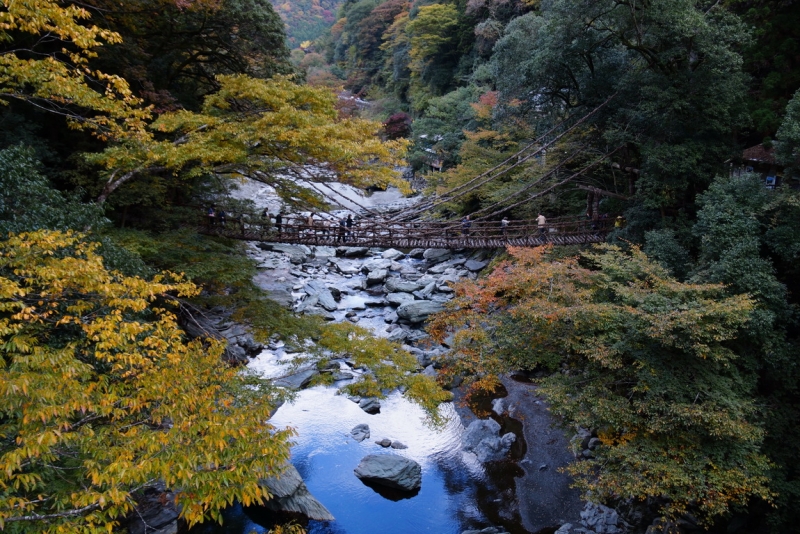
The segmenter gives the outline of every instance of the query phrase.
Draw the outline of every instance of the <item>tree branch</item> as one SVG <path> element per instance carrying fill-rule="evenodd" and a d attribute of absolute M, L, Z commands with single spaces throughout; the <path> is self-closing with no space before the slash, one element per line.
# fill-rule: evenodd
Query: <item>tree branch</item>
<path fill-rule="evenodd" d="M 33 521 L 40 521 L 45 520 L 65 518 L 77 516 L 100 508 L 100 504 L 96 503 L 77 509 L 69 510 L 57 513 L 44 515 L 34 514 L 26 516 L 8 517 L 3 519 L 4 522 Z"/>
<path fill-rule="evenodd" d="M 104 187 L 102 193 L 97 197 L 97 202 L 101 204 L 105 202 L 109 195 L 122 185 L 134 177 L 144 172 L 158 172 L 166 170 L 166 167 L 151 167 L 136 169 L 130 171 L 119 178 L 115 179 L 118 170 L 113 171 L 109 180 Z"/>

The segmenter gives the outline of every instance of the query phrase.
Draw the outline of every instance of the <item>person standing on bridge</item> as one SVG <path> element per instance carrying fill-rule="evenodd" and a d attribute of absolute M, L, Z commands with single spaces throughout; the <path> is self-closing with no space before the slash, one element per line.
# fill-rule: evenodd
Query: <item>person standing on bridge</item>
<path fill-rule="evenodd" d="M 307 230 L 308 235 L 315 235 L 316 233 L 314 227 L 314 216 L 313 212 L 309 212 L 309 214 L 307 218 L 307 226 L 308 232 Z"/>
<path fill-rule="evenodd" d="M 338 223 L 338 227 L 337 231 L 336 242 L 346 242 L 346 218 L 341 218 Z"/>
<path fill-rule="evenodd" d="M 275 216 L 275 225 L 277 230 L 278 236 L 280 236 L 282 231 L 282 227 L 283 217 L 282 211 L 279 211 Z"/>
<path fill-rule="evenodd" d="M 470 235 L 470 229 L 471 225 L 470 216 L 466 215 L 462 220 L 461 224 L 462 228 L 462 233 L 465 237 Z"/>
<path fill-rule="evenodd" d="M 507 216 L 504 216 L 502 220 L 500 221 L 501 233 L 503 239 L 506 240 L 507 238 L 507 234 L 509 222 Z"/>
<path fill-rule="evenodd" d="M 354 223 L 353 219 L 351 214 L 348 214 L 346 221 L 346 238 L 350 238 L 353 237 L 353 232 L 352 230 Z"/>
<path fill-rule="evenodd" d="M 546 220 L 545 216 L 541 213 L 539 213 L 536 219 L 540 237 L 545 238 L 547 229 L 546 226 Z"/>

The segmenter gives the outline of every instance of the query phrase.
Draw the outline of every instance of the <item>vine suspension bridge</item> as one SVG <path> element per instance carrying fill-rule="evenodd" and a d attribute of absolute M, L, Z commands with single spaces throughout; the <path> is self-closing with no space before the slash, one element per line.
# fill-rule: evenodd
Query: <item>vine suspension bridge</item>
<path fill-rule="evenodd" d="M 475 221 L 465 229 L 461 222 L 415 221 L 398 222 L 387 219 L 375 220 L 364 218 L 350 228 L 336 225 L 327 225 L 317 220 L 313 226 L 305 223 L 284 223 L 279 227 L 273 224 L 250 224 L 237 220 L 230 220 L 223 224 L 207 225 L 199 229 L 201 233 L 242 240 L 278 243 L 332 246 L 399 248 L 441 248 L 456 249 L 499 248 L 507 246 L 571 245 L 604 242 L 607 234 L 614 224 L 612 219 L 589 220 L 585 218 L 562 218 L 548 220 L 544 227 L 539 227 L 536 220 L 510 221 L 504 229 L 498 221 Z"/>

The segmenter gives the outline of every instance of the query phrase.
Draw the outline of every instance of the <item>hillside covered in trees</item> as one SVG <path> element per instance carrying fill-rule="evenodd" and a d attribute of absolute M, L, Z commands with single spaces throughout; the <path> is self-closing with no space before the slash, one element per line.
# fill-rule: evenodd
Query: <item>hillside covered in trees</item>
<path fill-rule="evenodd" d="M 285 24 L 287 40 L 290 48 L 297 48 L 306 41 L 313 41 L 325 33 L 335 21 L 342 0 L 297 0 L 281 2 L 277 0 L 272 0 L 272 5 Z"/>
<path fill-rule="evenodd" d="M 666 1 L 350 0 L 344 2 L 337 21 L 306 55 L 321 54 L 345 88 L 373 103 L 366 113 L 383 121 L 386 136 L 410 138 L 409 164 L 427 180 L 428 193 L 446 195 L 430 215 L 447 219 L 469 214 L 482 220 L 585 215 L 588 221 L 620 215 L 622 221 L 609 240 L 620 247 L 562 262 L 563 251 L 532 257 L 517 250 L 491 279 L 462 286 L 457 306 L 434 325 L 441 339 L 456 331 L 457 348 L 451 371 L 474 377 L 476 391 L 494 388 L 496 375 L 516 368 L 556 373 L 543 383 L 557 411 L 573 424 L 599 431 L 605 447 L 595 463 L 580 467 L 584 490 L 612 501 L 627 497 L 660 501 L 676 517 L 688 512 L 712 529 L 746 524 L 740 532 L 794 532 L 800 487 L 795 462 L 798 421 L 798 255 L 800 251 L 798 128 L 800 104 L 798 2 L 670 0 Z"/>
<path fill-rule="evenodd" d="M 318 191 L 300 186 L 298 178 L 368 187 L 408 186 L 397 169 L 407 164 L 432 200 L 399 216 L 449 220 L 467 215 L 488 223 L 545 215 L 583 217 L 588 229 L 617 220 L 607 244 L 597 248 L 509 249 L 489 276 L 456 285 L 454 304 L 430 323 L 430 334 L 453 348 L 443 372 L 465 379 L 468 395 L 493 391 L 501 374 L 521 370 L 536 378 L 557 417 L 569 428 L 580 427 L 600 440 L 592 458 L 570 469 L 585 496 L 613 506 L 640 506 L 662 522 L 659 532 L 792 533 L 800 522 L 800 323 L 800 3 L 789 0 L 369 0 L 273 2 L 263 0 L 0 1 L 0 526 L 10 532 L 101 532 L 131 513 L 137 493 L 164 482 L 173 487 L 189 524 L 214 519 L 235 500 L 248 504 L 269 497 L 257 481 L 287 461 L 291 432 L 276 432 L 265 420 L 286 395 L 266 381 L 229 367 L 219 340 L 187 340 L 180 323 L 193 310 L 228 309 L 262 341 L 275 334 L 313 340 L 324 350 L 350 354 L 376 372 L 362 385 L 375 394 L 400 386 L 429 410 L 448 397 L 430 378 L 406 373 L 414 366 L 396 343 L 375 343 L 364 331 L 292 315 L 252 283 L 257 268 L 240 243 L 195 232 L 209 205 L 254 217 L 252 202 L 229 196 L 243 175 L 274 188 L 288 210 L 309 211 L 328 208 Z M 343 88 L 362 100 L 338 97 Z"/>

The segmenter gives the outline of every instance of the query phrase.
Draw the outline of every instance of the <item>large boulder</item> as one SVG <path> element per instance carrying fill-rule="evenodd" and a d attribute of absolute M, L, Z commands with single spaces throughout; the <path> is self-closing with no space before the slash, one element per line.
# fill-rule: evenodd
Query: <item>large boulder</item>
<path fill-rule="evenodd" d="M 224 337 L 219 329 L 221 318 L 212 314 L 191 313 L 187 310 L 181 309 L 179 318 L 181 326 L 190 338 L 207 337 L 218 339 Z"/>
<path fill-rule="evenodd" d="M 379 455 L 369 455 L 365 457 L 354 471 L 356 476 L 363 481 L 372 483 L 399 490 L 410 491 L 418 490 L 421 486 L 421 466 L 413 460 L 400 456 L 389 454 L 381 454 Z"/>
<path fill-rule="evenodd" d="M 287 464 L 279 475 L 260 480 L 259 483 L 268 490 L 273 497 L 263 505 L 270 510 L 299 513 L 311 519 L 321 521 L 331 521 L 335 518 L 322 504 L 311 495 L 296 468 L 292 464 Z"/>
<path fill-rule="evenodd" d="M 381 256 L 385 259 L 391 260 L 395 260 L 404 256 L 404 253 L 395 249 L 391 248 L 382 252 Z"/>
<path fill-rule="evenodd" d="M 447 260 L 451 258 L 452 254 L 450 250 L 446 249 L 426 249 L 423 254 L 423 258 L 432 264 L 439 263 Z"/>
<path fill-rule="evenodd" d="M 350 275 L 357 274 L 360 270 L 360 268 L 345 261 L 332 259 L 328 262 L 333 268 L 341 274 L 345 275 L 350 274 Z"/>
<path fill-rule="evenodd" d="M 339 307 L 331 291 L 326 288 L 318 294 L 318 305 L 328 311 L 334 311 Z"/>
<path fill-rule="evenodd" d="M 477 272 L 481 270 L 487 266 L 487 262 L 472 260 L 468 260 L 465 264 L 466 269 L 472 272 Z"/>
<path fill-rule="evenodd" d="M 408 302 L 412 302 L 416 299 L 414 296 L 408 293 L 396 292 L 398 293 L 389 293 L 386 297 L 386 301 L 390 304 L 395 306 L 399 306 Z"/>
<path fill-rule="evenodd" d="M 317 305 L 319 301 L 319 295 L 309 295 L 296 307 L 295 311 L 298 313 L 303 313 Z"/>
<path fill-rule="evenodd" d="M 306 282 L 303 286 L 303 291 L 309 296 L 313 295 L 317 295 L 326 289 L 323 283 L 317 280 L 311 279 Z"/>
<path fill-rule="evenodd" d="M 368 255 L 369 249 L 365 247 L 340 247 L 336 249 L 336 256 L 353 257 L 362 257 Z"/>
<path fill-rule="evenodd" d="M 501 460 L 505 457 L 517 437 L 512 433 L 508 433 L 502 436 L 498 435 L 501 429 L 500 424 L 492 419 L 485 420 L 475 420 L 469 425 L 462 437 L 462 442 L 464 450 L 473 452 L 477 455 L 479 462 L 485 462 Z"/>
<path fill-rule="evenodd" d="M 377 398 L 370 397 L 359 400 L 358 404 L 361 409 L 367 413 L 372 415 L 380 413 L 381 403 Z"/>
<path fill-rule="evenodd" d="M 301 389 L 307 386 L 311 381 L 319 372 L 315 369 L 306 369 L 274 380 L 275 385 L 291 389 Z"/>
<path fill-rule="evenodd" d="M 411 293 L 422 288 L 423 286 L 416 282 L 410 281 L 405 281 L 401 279 L 393 277 L 386 280 L 385 285 L 386 292 L 393 293 L 400 292 Z"/>
<path fill-rule="evenodd" d="M 297 245 L 281 244 L 277 243 L 273 244 L 268 244 L 262 243 L 257 246 L 263 249 L 282 253 L 288 256 L 291 263 L 296 264 L 301 264 L 308 260 L 308 259 L 311 254 L 311 249 L 304 245 Z"/>
<path fill-rule="evenodd" d="M 399 318 L 404 319 L 412 323 L 416 323 L 423 322 L 429 315 L 443 311 L 445 306 L 441 303 L 430 301 L 415 301 L 402 304 L 397 310 L 397 314 Z"/>
<path fill-rule="evenodd" d="M 617 534 L 622 531 L 619 525 L 619 517 L 617 512 L 613 509 L 601 504 L 596 504 L 588 502 L 581 513 L 581 524 L 585 527 L 599 534 Z"/>
<path fill-rule="evenodd" d="M 298 311 L 304 311 L 311 306 L 318 305 L 328 311 L 335 311 L 338 307 L 333 294 L 324 284 L 316 280 L 311 280 L 303 285 L 303 290 L 308 296 L 301 306 L 302 310 L 298 309 Z"/>
<path fill-rule="evenodd" d="M 148 489 L 133 495 L 136 505 L 134 510 L 123 523 L 129 533 L 134 534 L 176 534 L 179 530 L 179 512 L 174 500 L 174 494 L 170 491 L 166 490 L 163 484 L 158 484 L 157 487 Z"/>
<path fill-rule="evenodd" d="M 354 427 L 350 432 L 351 436 L 358 442 L 361 442 L 370 437 L 370 427 L 366 424 L 359 424 Z"/>
<path fill-rule="evenodd" d="M 431 295 L 435 290 L 437 285 L 436 281 L 432 281 L 426 285 L 420 290 L 413 293 L 417 297 L 422 299 L 426 299 L 431 296 Z"/>
<path fill-rule="evenodd" d="M 446 270 L 453 268 L 447 263 L 440 263 L 434 265 L 427 270 L 428 273 L 435 274 L 443 274 Z"/>
<path fill-rule="evenodd" d="M 397 328 L 391 332 L 387 338 L 389 341 L 396 342 L 403 342 L 409 338 L 409 332 L 401 328 Z"/>
<path fill-rule="evenodd" d="M 381 269 L 387 270 L 391 269 L 392 261 L 380 258 L 374 258 L 367 261 L 362 264 L 361 270 L 364 274 Z"/>
<path fill-rule="evenodd" d="M 366 281 L 368 286 L 382 284 L 388 275 L 388 271 L 385 269 L 376 269 L 368 274 Z"/>
<path fill-rule="evenodd" d="M 249 360 L 248 355 L 244 348 L 234 343 L 228 343 L 223 354 L 223 359 L 227 362 L 234 365 L 246 364 Z"/>

